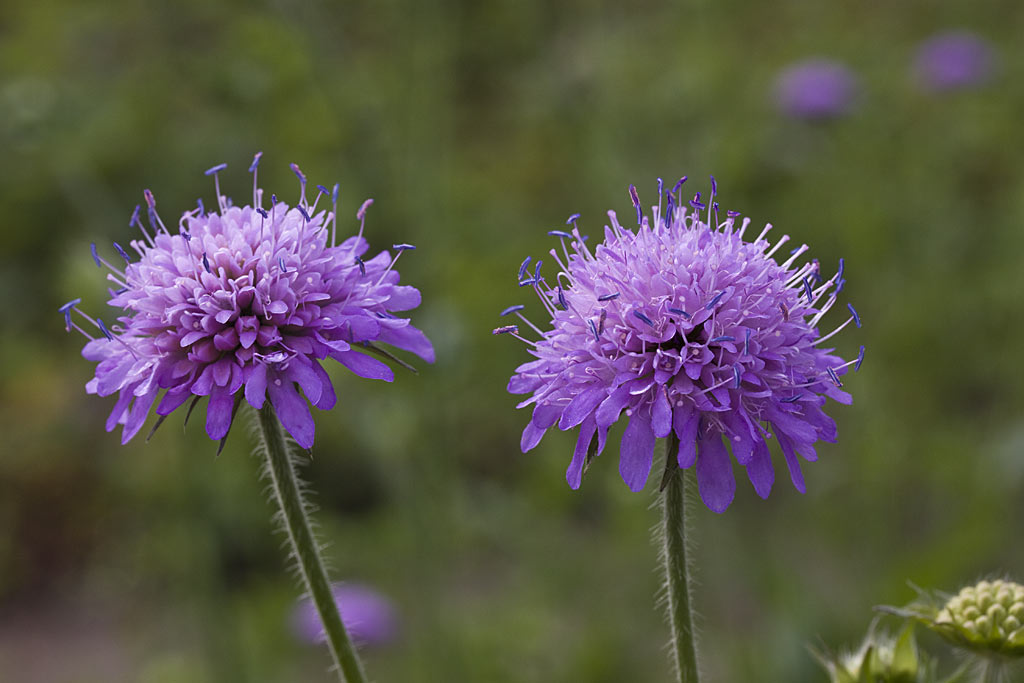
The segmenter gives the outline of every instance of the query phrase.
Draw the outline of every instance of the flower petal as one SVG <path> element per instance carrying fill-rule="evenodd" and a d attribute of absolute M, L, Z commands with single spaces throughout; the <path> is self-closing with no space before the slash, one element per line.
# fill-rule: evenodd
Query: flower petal
<path fill-rule="evenodd" d="M 631 491 L 638 492 L 644 488 L 652 466 L 655 438 L 651 428 L 650 419 L 637 410 L 632 416 L 623 434 L 620 450 L 620 475 Z"/>
<path fill-rule="evenodd" d="M 700 413 L 688 404 L 676 408 L 673 412 L 674 431 L 679 439 L 679 448 L 677 459 L 680 468 L 687 469 L 695 464 L 697 457 L 696 443 L 698 427 L 700 420 Z"/>
<path fill-rule="evenodd" d="M 794 487 L 801 493 L 806 493 L 806 487 L 799 461 L 795 453 L 790 439 L 781 431 L 776 428 L 776 437 L 780 445 L 788 467 Z"/>
<path fill-rule="evenodd" d="M 223 439 L 229 431 L 233 417 L 234 397 L 225 387 L 215 386 L 210 396 L 207 408 L 206 431 L 209 437 L 216 442 Z"/>
<path fill-rule="evenodd" d="M 563 410 L 558 423 L 559 429 L 564 431 L 576 426 L 583 422 L 607 396 L 607 392 L 604 387 L 596 387 L 583 390 L 577 394 Z"/>
<path fill-rule="evenodd" d="M 390 367 L 378 360 L 358 351 L 351 350 L 342 352 L 332 352 L 331 356 L 340 362 L 357 375 L 366 378 L 383 380 L 389 382 L 394 381 L 394 374 Z"/>
<path fill-rule="evenodd" d="M 279 419 L 284 427 L 300 447 L 307 449 L 312 447 L 314 439 L 315 427 L 313 419 L 307 403 L 298 393 L 293 383 L 277 377 L 267 385 L 270 400 Z"/>
<path fill-rule="evenodd" d="M 525 453 L 533 449 L 538 444 L 545 433 L 547 428 L 538 427 L 531 419 L 527 424 L 522 433 L 521 442 L 521 451 Z"/>
<path fill-rule="evenodd" d="M 722 441 L 721 432 L 710 432 L 699 443 L 699 452 L 696 468 L 699 491 L 702 499 L 709 509 L 717 513 L 723 513 L 733 500 L 737 484 L 733 475 L 731 461 Z"/>
<path fill-rule="evenodd" d="M 660 438 L 664 438 L 672 431 L 673 413 L 667 394 L 663 391 L 656 391 L 654 401 L 652 408 L 652 427 L 655 437 Z"/>
<path fill-rule="evenodd" d="M 587 453 L 597 427 L 592 417 L 581 426 L 577 442 L 574 451 L 573 458 L 566 472 L 566 478 L 567 482 L 572 489 L 577 489 L 581 486 L 582 472 L 585 462 Z"/>
<path fill-rule="evenodd" d="M 257 409 L 262 409 L 265 399 L 267 384 L 267 365 L 258 362 L 253 368 L 250 375 L 245 384 L 245 398 L 251 406 Z"/>
<path fill-rule="evenodd" d="M 768 447 L 762 438 L 756 443 L 750 460 L 746 466 L 747 475 L 757 494 L 763 499 L 767 498 L 774 482 L 774 472 Z"/>

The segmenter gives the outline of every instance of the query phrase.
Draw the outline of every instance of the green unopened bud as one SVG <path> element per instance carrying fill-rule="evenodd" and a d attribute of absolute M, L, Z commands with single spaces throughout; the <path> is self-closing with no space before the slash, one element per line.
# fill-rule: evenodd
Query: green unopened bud
<path fill-rule="evenodd" d="M 908 610 L 895 612 L 914 618 L 955 645 L 986 655 L 1000 655 L 1012 658 L 1024 657 L 1024 586 L 1006 580 L 980 581 L 976 586 L 965 587 L 956 596 L 950 597 L 941 608 L 930 610 L 919 605 Z"/>
<path fill-rule="evenodd" d="M 926 670 L 930 671 L 932 667 L 924 666 L 913 635 L 913 626 L 909 625 L 897 638 L 885 634 L 875 633 L 873 627 L 858 650 L 853 653 L 835 656 L 828 656 L 816 653 L 819 660 L 829 673 L 830 683 L 918 683 L 925 679 Z"/>

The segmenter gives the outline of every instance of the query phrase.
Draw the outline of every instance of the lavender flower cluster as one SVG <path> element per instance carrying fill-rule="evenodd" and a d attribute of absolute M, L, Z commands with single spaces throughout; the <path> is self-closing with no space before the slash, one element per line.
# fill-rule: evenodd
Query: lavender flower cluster
<path fill-rule="evenodd" d="M 299 179 L 301 196 L 293 208 L 271 195 L 268 208 L 256 179 L 260 153 L 249 168 L 253 176 L 252 205 L 236 206 L 220 192 L 218 174 L 227 164 L 209 168 L 217 190 L 216 210 L 207 212 L 201 200 L 196 209 L 184 213 L 172 233 L 159 217 L 152 192 L 145 190 L 149 230 L 142 223 L 138 206 L 129 221 L 143 236 L 128 243 L 128 250 L 113 244 L 123 266 L 105 259 L 92 244 L 92 255 L 111 283 L 109 305 L 124 312 L 109 326 L 78 309 L 79 298 L 60 307 L 68 330 L 76 329 L 89 338 L 82 355 L 98 365 L 86 391 L 102 396 L 119 395 L 106 423 L 107 431 L 123 424 L 122 443 L 137 435 L 154 404 L 160 421 L 190 399 L 189 414 L 201 397 L 209 397 L 205 428 L 210 438 L 224 442 L 242 398 L 257 409 L 269 400 L 282 424 L 301 447 L 310 449 L 314 440 L 314 422 L 306 399 L 321 410 L 333 407 L 337 396 L 321 361 L 331 357 L 361 377 L 392 381 L 392 368 L 369 353 L 392 357 L 379 343 L 407 350 L 432 363 L 435 352 L 425 335 L 407 320 L 394 314 L 418 307 L 421 295 L 415 287 L 400 285 L 394 262 L 412 245 L 395 245 L 395 257 L 386 251 L 365 259 L 369 246 L 362 233 L 369 199 L 358 210 L 359 233 L 337 244 L 337 185 L 332 191 L 320 185 L 312 203 L 306 197 L 307 179 L 296 164 L 291 167 Z M 325 196 L 333 204 L 330 210 L 317 208 Z M 80 319 L 96 331 L 91 333 L 78 324 Z"/>
<path fill-rule="evenodd" d="M 836 303 L 845 283 L 842 259 L 837 273 L 825 280 L 817 260 L 799 263 L 808 246 L 802 245 L 777 262 L 775 255 L 790 238 L 785 234 L 772 245 L 766 238 L 770 224 L 750 242 L 744 239 L 751 221 L 731 211 L 720 222 L 714 178 L 707 201 L 699 193 L 687 205 L 682 202 L 682 179 L 666 194 L 659 179 L 659 199 L 651 217 L 645 216 L 635 187 L 629 186 L 639 229 L 627 230 L 610 210 L 603 243 L 590 248 L 577 227 L 578 215 L 570 216 L 571 231 L 551 231 L 562 243 L 550 252 L 561 271 L 549 283 L 538 260 L 531 273 L 529 257 L 519 269 L 519 285 L 533 288 L 551 319 L 551 329 L 542 329 L 523 316 L 521 304 L 504 310 L 503 315 L 516 314 L 538 337 L 521 337 L 518 324 L 495 329 L 523 340 L 535 359 L 518 367 L 507 388 L 513 394 L 532 394 L 517 407 L 532 407 L 532 416 L 522 434 L 521 450 L 534 449 L 548 428 L 580 429 L 566 477 L 571 488 L 579 487 L 585 467 L 605 448 L 608 430 L 624 413 L 628 420 L 620 445 L 620 476 L 632 491 L 644 489 L 652 468 L 655 439 L 674 435 L 680 445 L 674 461 L 681 468 L 695 467 L 701 498 L 710 509 L 722 513 L 733 500 L 736 486 L 726 440 L 759 496 L 767 497 L 775 477 L 767 440 L 775 436 L 797 490 L 806 490 L 798 456 L 815 461 L 815 442 L 836 440 L 836 425 L 824 412 L 826 398 L 850 404 L 841 379 L 850 367 L 860 368 L 864 347 L 855 360 L 845 361 L 823 345 L 850 323 L 861 324 L 851 304 L 848 319 L 826 335 L 819 332 L 818 324 Z"/>

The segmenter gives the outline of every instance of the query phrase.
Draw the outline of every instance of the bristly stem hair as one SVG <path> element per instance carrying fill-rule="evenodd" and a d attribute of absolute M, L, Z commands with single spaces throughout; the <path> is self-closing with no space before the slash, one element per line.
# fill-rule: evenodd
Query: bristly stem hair
<path fill-rule="evenodd" d="M 679 449 L 679 440 L 673 430 L 666 440 L 666 467 L 663 483 L 662 510 L 663 514 L 662 539 L 662 558 L 664 564 L 668 614 L 672 634 L 671 647 L 679 683 L 698 683 L 699 679 L 695 630 L 692 609 L 686 529 L 686 472 L 677 466 L 676 455 Z"/>
<path fill-rule="evenodd" d="M 314 535 L 293 456 L 282 427 L 268 400 L 258 414 L 258 430 L 261 436 L 261 454 L 265 459 L 265 475 L 269 482 L 273 500 L 279 509 L 280 520 L 302 581 L 323 623 L 327 642 L 340 680 L 344 683 L 366 683 L 366 677 L 352 641 L 346 631 L 333 595 L 319 547 Z"/>

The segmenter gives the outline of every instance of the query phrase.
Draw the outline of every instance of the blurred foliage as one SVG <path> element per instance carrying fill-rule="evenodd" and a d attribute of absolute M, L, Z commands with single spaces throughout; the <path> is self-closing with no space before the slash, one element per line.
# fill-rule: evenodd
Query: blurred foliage
<path fill-rule="evenodd" d="M 436 343 L 439 361 L 384 387 L 333 369 L 340 406 L 318 417 L 317 445 L 309 469 L 337 578 L 369 582 L 394 600 L 404 621 L 400 640 L 365 655 L 378 681 L 667 681 L 666 628 L 654 605 L 659 585 L 651 537 L 653 491 L 631 495 L 618 479 L 615 449 L 595 464 L 578 493 L 564 485 L 574 437 L 554 432 L 529 456 L 517 449 L 524 420 L 503 385 L 527 352 L 512 340 L 490 336 L 498 311 L 524 297 L 513 281 L 520 260 L 551 248 L 545 232 L 580 210 L 584 230 L 599 235 L 607 208 L 629 211 L 628 182 L 650 202 L 657 178 L 717 176 L 724 203 L 811 245 L 828 270 L 845 256 L 849 293 L 866 324 L 839 337 L 839 351 L 851 357 L 864 342 L 869 360 L 850 381 L 855 406 L 835 409 L 841 439 L 806 469 L 808 495 L 799 496 L 782 474 L 767 502 L 741 482 L 736 501 L 723 516 L 695 508 L 703 658 L 711 681 L 818 681 L 823 677 L 805 644 L 853 642 L 873 605 L 907 600 L 905 581 L 950 588 L 1000 570 L 1020 575 L 1024 557 L 1016 523 L 1024 514 L 1024 364 L 1021 360 L 1024 229 L 1024 62 L 1022 9 L 1010 2 L 762 3 L 746 0 L 689 3 L 515 2 L 169 2 L 14 0 L 0 6 L 0 213 L 0 290 L 8 292 L 0 347 L 0 670 L 22 681 L 328 681 L 326 652 L 297 643 L 286 628 L 295 593 L 271 528 L 244 430 L 238 430 L 219 459 L 197 423 L 182 433 L 176 416 L 152 440 L 123 447 L 101 427 L 112 402 L 83 394 L 92 366 L 79 357 L 80 337 L 64 335 L 57 305 L 82 295 L 84 310 L 102 311 L 105 289 L 87 247 L 129 238 L 128 217 L 147 186 L 168 218 L 214 196 L 203 169 L 226 160 L 225 192 L 246 198 L 251 154 L 264 150 L 260 184 L 283 197 L 298 189 L 287 163 L 298 161 L 313 183 L 341 183 L 345 217 L 373 195 L 366 234 L 377 247 L 408 241 L 421 248 L 402 259 L 402 276 L 425 295 L 413 317 Z M 849 117 L 817 125 L 781 119 L 772 106 L 772 78 L 786 63 L 817 54 L 846 62 L 862 79 L 860 100 Z M 938 30 L 963 27 L 992 40 L 1002 68 L 990 88 L 935 97 L 914 86 L 909 70 L 915 45 Z"/>

